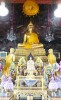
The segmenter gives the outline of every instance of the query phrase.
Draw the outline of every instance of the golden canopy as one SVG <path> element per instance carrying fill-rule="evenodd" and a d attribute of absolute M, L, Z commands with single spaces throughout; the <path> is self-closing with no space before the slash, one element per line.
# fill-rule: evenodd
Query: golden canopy
<path fill-rule="evenodd" d="M 37 14 L 39 11 L 39 7 L 37 3 L 36 4 L 35 0 L 26 0 L 24 4 L 23 5 L 23 10 L 24 14 L 29 15 L 27 16 L 32 16 Z"/>

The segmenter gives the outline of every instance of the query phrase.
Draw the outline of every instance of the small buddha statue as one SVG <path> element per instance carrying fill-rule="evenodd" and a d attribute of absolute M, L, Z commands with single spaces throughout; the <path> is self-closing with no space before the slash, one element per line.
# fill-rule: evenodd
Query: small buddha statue
<path fill-rule="evenodd" d="M 36 68 L 35 69 L 35 64 L 33 58 L 33 56 L 28 56 L 27 67 L 27 68 L 24 73 L 26 73 L 26 78 L 24 80 L 25 84 L 30 87 L 34 86 L 38 81 L 36 80 L 35 76 L 38 74 Z"/>
<path fill-rule="evenodd" d="M 24 37 L 23 46 L 26 48 L 34 48 L 37 47 L 35 48 L 39 47 L 43 47 L 43 44 L 39 44 L 39 41 L 37 33 L 33 32 L 34 25 L 33 27 L 33 25 L 31 21 L 28 25 L 27 29 L 29 30 L 25 33 Z"/>
<path fill-rule="evenodd" d="M 33 60 L 31 56 L 30 58 L 27 62 L 27 70 L 36 70 L 35 67 L 34 61 Z"/>
<path fill-rule="evenodd" d="M 49 52 L 48 57 L 48 61 L 51 65 L 55 63 L 56 63 L 56 58 L 53 52 L 53 49 L 49 49 L 48 52 Z"/>
<path fill-rule="evenodd" d="M 35 63 L 32 56 L 30 56 L 27 62 L 27 68 L 24 73 L 28 73 L 28 75 L 33 75 L 33 73 L 37 74 L 37 71 L 35 67 Z"/>
<path fill-rule="evenodd" d="M 10 52 L 7 56 L 5 60 L 6 60 L 6 65 L 4 66 L 3 73 L 7 76 L 9 73 L 9 68 L 11 64 L 11 63 L 15 61 L 14 48 L 10 48 Z"/>

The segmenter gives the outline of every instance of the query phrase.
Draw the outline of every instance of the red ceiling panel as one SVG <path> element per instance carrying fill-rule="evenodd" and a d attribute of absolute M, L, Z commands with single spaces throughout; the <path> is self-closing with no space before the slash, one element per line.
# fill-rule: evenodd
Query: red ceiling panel
<path fill-rule="evenodd" d="M 57 3 L 61 2 L 61 0 L 34 0 L 40 4 L 48 4 Z M 0 0 L 0 1 L 4 1 L 12 3 L 23 3 L 27 0 Z"/>

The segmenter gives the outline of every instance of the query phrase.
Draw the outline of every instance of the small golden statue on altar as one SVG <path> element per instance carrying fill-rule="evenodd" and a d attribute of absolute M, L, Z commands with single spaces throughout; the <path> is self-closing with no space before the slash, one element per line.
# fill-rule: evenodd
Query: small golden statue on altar
<path fill-rule="evenodd" d="M 48 57 L 48 61 L 51 65 L 52 64 L 56 63 L 56 57 L 53 52 L 53 49 L 49 49 L 48 52 L 49 52 Z"/>
<path fill-rule="evenodd" d="M 28 27 L 28 31 L 25 33 L 24 38 L 23 44 L 18 44 L 18 46 L 24 46 L 26 48 L 34 48 L 43 47 L 43 44 L 39 44 L 39 41 L 37 33 L 33 32 L 33 29 L 34 27 L 31 21 L 30 24 L 29 22 L 27 29 Z"/>
<path fill-rule="evenodd" d="M 15 61 L 15 59 L 14 48 L 10 48 L 10 52 L 7 56 L 5 60 L 6 60 L 6 64 L 3 69 L 3 73 L 7 76 L 9 76 L 9 70 L 11 63 Z"/>

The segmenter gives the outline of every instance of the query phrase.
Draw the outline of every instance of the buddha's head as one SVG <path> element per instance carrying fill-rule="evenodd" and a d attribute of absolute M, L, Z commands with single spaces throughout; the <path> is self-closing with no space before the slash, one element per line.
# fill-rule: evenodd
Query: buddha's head
<path fill-rule="evenodd" d="M 50 49 L 48 50 L 49 54 L 53 54 L 53 49 Z"/>
<path fill-rule="evenodd" d="M 31 60 L 32 60 L 32 57 L 28 58 Z"/>
<path fill-rule="evenodd" d="M 14 48 L 10 48 L 10 53 L 14 53 Z"/>
<path fill-rule="evenodd" d="M 31 21 L 28 25 L 28 31 L 31 33 L 34 27 Z"/>

